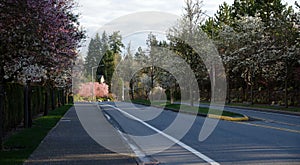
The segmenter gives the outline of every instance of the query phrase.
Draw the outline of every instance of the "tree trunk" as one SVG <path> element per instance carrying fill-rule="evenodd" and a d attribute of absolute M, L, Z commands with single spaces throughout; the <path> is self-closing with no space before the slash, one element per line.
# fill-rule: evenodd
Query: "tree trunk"
<path fill-rule="evenodd" d="M 284 97 L 285 101 L 285 108 L 288 108 L 288 89 L 287 88 L 288 84 L 287 86 L 288 82 L 287 78 L 285 78 L 285 97 L 284 95 L 285 99 Z"/>
<path fill-rule="evenodd" d="M 61 101 L 60 94 L 61 94 L 58 88 L 57 95 L 57 107 L 60 107 L 61 103 Z"/>
<path fill-rule="evenodd" d="M 288 88 L 287 90 L 288 86 L 288 65 L 286 61 L 286 68 L 285 83 L 285 108 L 288 108 Z"/>
<path fill-rule="evenodd" d="M 53 87 L 51 91 L 51 97 L 52 109 L 53 111 L 56 107 L 55 104 L 54 100 L 55 102 L 54 93 L 55 88 Z"/>
<path fill-rule="evenodd" d="M 267 100 L 268 104 L 272 104 L 271 95 L 271 88 L 269 84 L 267 87 L 267 93 L 268 97 Z"/>
<path fill-rule="evenodd" d="M 46 87 L 45 94 L 45 107 L 44 114 L 42 115 L 47 116 L 48 114 L 48 110 L 49 104 L 48 100 L 49 96 L 47 88 Z"/>
<path fill-rule="evenodd" d="M 66 98 L 65 100 L 66 96 L 65 98 L 65 91 L 63 87 L 62 92 L 62 103 L 63 107 L 65 104 Z"/>
<path fill-rule="evenodd" d="M 32 126 L 33 114 L 31 106 L 31 99 L 32 91 L 31 86 L 29 81 L 28 86 L 28 127 L 31 128 Z"/>
<path fill-rule="evenodd" d="M 251 105 L 255 104 L 254 103 L 253 98 L 253 82 L 250 87 L 250 93 Z"/>
<path fill-rule="evenodd" d="M 194 97 L 192 88 L 192 84 L 190 82 L 190 88 L 189 86 L 190 93 L 189 91 L 190 95 L 190 106 L 194 106 Z"/>
<path fill-rule="evenodd" d="M 28 84 L 26 84 L 24 88 L 24 128 L 28 128 L 28 123 L 29 113 L 28 106 L 29 108 L 28 101 Z"/>
<path fill-rule="evenodd" d="M 154 89 L 154 69 L 153 66 L 151 67 L 151 90 L 150 91 L 151 91 L 151 96 L 150 96 L 151 97 L 150 100 L 153 100 L 153 92 L 155 91 L 153 90 Z M 153 91 L 153 92 L 152 91 Z"/>
<path fill-rule="evenodd" d="M 0 151 L 4 150 L 3 149 L 3 144 L 4 128 L 4 102 L 5 104 L 4 99 L 5 92 L 3 84 L 0 84 Z"/>
<path fill-rule="evenodd" d="M 66 88 L 65 93 L 65 98 L 64 96 L 65 100 L 65 104 L 69 104 L 69 90 L 70 89 Z"/>
<path fill-rule="evenodd" d="M 230 104 L 231 102 L 231 96 L 230 98 L 231 93 L 230 84 L 228 80 L 227 87 L 227 103 Z"/>
<path fill-rule="evenodd" d="M 287 79 L 285 79 L 285 108 L 288 108 L 288 97 L 287 84 Z"/>
<path fill-rule="evenodd" d="M 173 104 L 174 103 L 174 99 L 173 90 L 171 86 L 170 91 L 170 103 Z"/>
<path fill-rule="evenodd" d="M 251 86 L 250 89 L 251 105 L 255 104 L 254 103 L 254 95 L 253 91 L 254 83 L 255 72 L 254 71 L 254 67 L 252 67 L 251 70 L 251 81 L 250 79 L 251 83 L 250 81 Z"/>
<path fill-rule="evenodd" d="M 134 100 L 134 92 L 133 85 L 134 87 L 133 83 L 130 82 L 131 95 L 131 99 Z"/>
<path fill-rule="evenodd" d="M 244 91 L 244 100 L 247 101 L 248 101 L 248 90 L 249 92 L 248 88 L 249 90 L 249 85 L 247 83 L 246 88 Z"/>

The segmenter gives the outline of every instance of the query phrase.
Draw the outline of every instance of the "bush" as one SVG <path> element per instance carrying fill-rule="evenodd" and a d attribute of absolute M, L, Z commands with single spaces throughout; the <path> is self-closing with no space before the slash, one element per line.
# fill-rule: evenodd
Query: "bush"
<path fill-rule="evenodd" d="M 0 119 L 1 120 L 3 121 L 3 129 L 6 133 L 12 129 L 17 127 L 24 119 L 24 85 L 23 85 L 16 83 L 7 83 L 3 85 L 3 86 L 5 90 L 4 98 L 3 115 L 3 119 Z M 53 102 L 55 106 L 54 108 L 57 106 L 59 97 L 60 97 L 60 102 L 62 102 L 63 96 L 62 90 L 59 91 L 57 88 L 52 89 L 48 87 L 35 85 L 36 86 L 31 86 L 31 90 L 29 90 L 29 95 L 31 95 L 31 103 L 30 101 L 31 115 L 32 117 L 37 115 L 43 112 L 47 109 L 51 109 L 52 107 L 51 108 L 52 103 L 51 92 L 53 92 L 54 96 L 54 102 Z M 46 101 L 46 92 L 48 92 L 48 97 L 47 101 L 48 103 L 48 107 L 45 107 Z"/>
<path fill-rule="evenodd" d="M 12 128 L 16 128 L 19 123 L 23 120 L 24 110 L 24 97 L 23 86 L 19 84 L 12 83 L 8 83 L 4 85 L 5 90 L 4 107 L 4 131 L 8 131 Z"/>

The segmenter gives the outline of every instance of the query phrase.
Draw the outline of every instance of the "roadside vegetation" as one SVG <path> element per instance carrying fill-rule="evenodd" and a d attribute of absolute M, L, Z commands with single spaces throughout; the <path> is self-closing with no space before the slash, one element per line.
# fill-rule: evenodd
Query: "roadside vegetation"
<path fill-rule="evenodd" d="M 256 104 L 250 105 L 252 104 L 235 103 L 229 103 L 231 104 L 227 104 L 225 105 L 232 106 L 236 106 L 248 108 L 256 108 L 265 109 L 278 110 L 282 111 L 295 112 L 300 112 L 300 107 L 290 107 L 286 108 L 285 106 L 272 105 L 262 104 Z"/>
<path fill-rule="evenodd" d="M 12 164 L 17 165 L 21 165 L 31 154 L 38 146 L 40 143 L 48 133 L 72 106 L 71 104 L 63 106 L 49 112 L 48 116 L 39 117 L 34 120 L 31 128 L 26 128 L 19 130 L 15 131 L 11 136 L 4 140 L 3 149 L 0 153 L 0 165 L 10 165 Z"/>
<path fill-rule="evenodd" d="M 0 149 L 3 149 L 3 143 L 2 138 L 9 132 L 22 123 L 24 128 L 29 128 L 33 126 L 32 119 L 42 112 L 44 116 L 47 116 L 49 111 L 67 103 L 73 102 L 72 95 L 72 70 L 74 63 L 78 56 L 77 49 L 81 47 L 82 41 L 86 38 L 85 31 L 81 26 L 79 20 L 79 14 L 75 11 L 78 6 L 76 2 L 72 0 L 53 0 L 45 1 L 23 0 L 10 0 L 8 1 L 0 1 L 0 11 L 1 15 L 0 28 L 0 123 Z M 36 134 L 32 133 L 31 138 L 34 139 Z"/>
<path fill-rule="evenodd" d="M 185 80 L 186 73 L 182 66 L 178 60 L 167 56 L 168 52 L 175 54 L 187 63 L 193 72 L 198 84 L 200 100 L 209 103 L 212 99 L 212 86 L 218 84 L 220 79 L 226 74 L 227 85 L 226 102 L 237 104 L 246 102 L 253 106 L 260 105 L 275 105 L 270 109 L 279 109 L 276 107 L 300 107 L 300 87 L 299 82 L 300 76 L 300 5 L 296 2 L 290 6 L 281 0 L 260 1 L 254 0 L 235 0 L 233 4 L 221 3 L 215 15 L 208 16 L 203 8 L 203 2 L 199 0 L 187 0 L 181 18 L 175 26 L 168 29 L 164 41 L 158 35 L 151 32 L 145 40 L 147 47 L 132 48 L 131 43 L 121 43 L 122 36 L 117 31 L 107 36 L 107 32 L 96 34 L 89 44 L 88 55 L 80 62 L 86 67 L 82 75 L 86 75 L 91 81 L 93 67 L 96 66 L 93 81 L 100 81 L 101 75 L 104 75 L 105 81 L 109 86 L 110 92 L 113 91 L 117 100 L 126 99 L 149 99 L 150 93 L 153 94 L 153 89 L 162 89 L 168 100 L 180 100 L 180 90 L 190 91 L 189 86 L 196 85 L 188 81 L 185 89 L 179 86 L 178 78 L 171 74 L 169 70 L 176 70 L 176 74 Z M 203 58 L 209 58 L 211 54 L 200 55 L 188 44 L 181 38 L 190 38 L 196 44 L 209 38 L 215 46 L 224 66 L 225 74 L 218 73 L 219 68 L 206 65 Z M 201 52 L 210 52 L 209 45 L 202 43 Z M 123 76 L 123 80 L 117 79 L 112 81 L 112 72 Z M 168 61 L 172 63 L 168 70 L 163 69 L 164 61 Z M 115 65 L 119 67 L 114 70 Z"/>
<path fill-rule="evenodd" d="M 133 103 L 141 104 L 149 106 L 154 106 L 164 108 L 167 110 L 171 110 L 177 112 L 187 113 L 196 114 L 204 116 L 206 116 L 209 114 L 219 115 L 219 111 L 221 110 L 211 109 L 209 112 L 209 108 L 192 106 L 183 104 L 171 104 L 168 100 L 167 102 L 155 101 L 150 102 L 149 100 L 137 99 L 135 100 L 131 100 L 132 104 Z M 244 115 L 240 114 L 226 111 L 222 111 L 222 116 L 235 117 L 244 117 L 242 116 Z"/>

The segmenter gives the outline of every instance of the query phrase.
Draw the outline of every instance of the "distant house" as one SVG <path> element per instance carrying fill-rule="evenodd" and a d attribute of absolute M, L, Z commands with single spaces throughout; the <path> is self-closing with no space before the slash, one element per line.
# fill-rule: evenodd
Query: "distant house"
<path fill-rule="evenodd" d="M 104 83 L 105 82 L 104 75 L 98 75 L 98 79 L 100 83 Z"/>

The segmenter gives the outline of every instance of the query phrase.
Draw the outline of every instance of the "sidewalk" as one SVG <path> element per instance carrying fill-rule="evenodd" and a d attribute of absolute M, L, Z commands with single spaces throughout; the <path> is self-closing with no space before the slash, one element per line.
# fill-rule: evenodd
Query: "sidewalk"
<path fill-rule="evenodd" d="M 27 165 L 39 165 L 50 164 L 61 165 L 66 164 L 89 165 L 95 164 L 99 165 L 110 164 L 108 165 L 117 164 L 127 165 L 137 164 L 135 157 L 127 155 L 122 155 L 118 153 L 113 152 L 100 145 L 92 139 L 84 129 L 81 124 L 76 112 L 77 111 L 83 112 L 87 114 L 91 114 L 95 117 L 90 120 L 97 119 L 101 124 L 98 130 L 103 130 L 95 134 L 99 137 L 109 138 L 112 143 L 117 146 L 125 149 L 129 149 L 126 145 L 122 140 L 117 132 L 113 128 L 110 124 L 103 120 L 106 120 L 101 111 L 97 109 L 96 105 L 90 104 L 80 104 L 79 106 L 72 107 L 58 123 L 48 134 L 39 146 L 24 164 Z"/>

